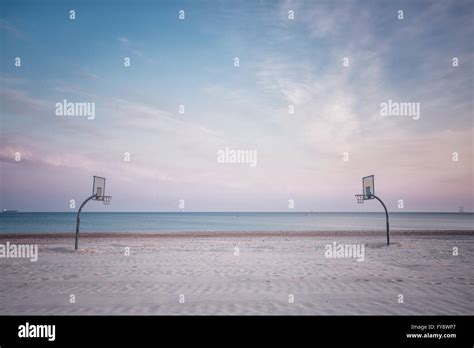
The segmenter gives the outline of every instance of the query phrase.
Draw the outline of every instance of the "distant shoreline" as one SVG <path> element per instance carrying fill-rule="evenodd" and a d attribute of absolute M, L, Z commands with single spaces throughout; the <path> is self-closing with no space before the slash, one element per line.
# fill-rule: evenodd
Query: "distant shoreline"
<path fill-rule="evenodd" d="M 386 231 L 380 230 L 378 231 L 256 231 L 224 231 L 210 232 L 204 231 L 196 232 L 192 231 L 174 232 L 149 232 L 145 233 L 141 232 L 80 232 L 80 238 L 93 239 L 130 238 L 134 239 L 143 238 L 241 238 L 276 237 L 294 238 L 297 237 L 385 237 Z M 444 236 L 474 236 L 474 230 L 415 230 L 409 231 L 395 230 L 390 232 L 390 236 L 405 236 L 409 237 L 420 236 Z M 23 233 L 19 232 L 11 233 L 2 233 L 0 235 L 0 240 L 23 239 L 53 239 L 74 238 L 76 232 L 48 233 Z"/>
<path fill-rule="evenodd" d="M 379 210 L 375 211 L 253 211 L 183 211 L 174 210 L 170 211 L 84 211 L 80 214 L 98 213 L 99 214 L 380 214 L 384 214 L 384 212 Z M 389 214 L 457 214 L 461 215 L 474 214 L 474 211 L 465 211 L 461 212 L 457 211 L 389 211 Z M 2 213 L 9 214 L 22 214 L 26 213 L 31 214 L 62 214 L 66 213 L 71 214 L 77 214 L 77 210 L 67 211 L 24 211 L 18 210 L 16 211 L 0 211 L 0 217 Z"/>

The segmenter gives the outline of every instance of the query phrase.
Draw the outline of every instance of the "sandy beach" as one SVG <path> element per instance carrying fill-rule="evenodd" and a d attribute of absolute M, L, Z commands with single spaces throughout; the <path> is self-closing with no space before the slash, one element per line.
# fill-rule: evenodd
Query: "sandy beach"
<path fill-rule="evenodd" d="M 417 232 L 391 232 L 391 246 L 386 246 L 384 232 L 351 233 L 345 232 L 206 233 L 140 234 L 81 234 L 79 251 L 74 252 L 74 234 L 23 235 L 0 235 L 0 244 L 38 244 L 38 260 L 32 263 L 29 259 L 13 258 L 0 258 L 0 291 L 0 315 L 207 315 L 405 315 L 472 315 L 474 311 L 474 231 Z M 327 246 L 333 243 L 364 246 L 363 260 L 352 257 L 327 257 Z M 458 255 L 453 255 L 453 248 L 457 248 Z"/>

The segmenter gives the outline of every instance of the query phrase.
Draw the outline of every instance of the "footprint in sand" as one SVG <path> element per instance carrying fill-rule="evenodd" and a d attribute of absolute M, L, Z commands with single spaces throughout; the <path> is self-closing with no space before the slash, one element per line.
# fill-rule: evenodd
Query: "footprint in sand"
<path fill-rule="evenodd" d="M 75 274 L 70 274 L 72 275 L 65 275 L 62 277 L 64 280 L 68 280 L 73 278 L 77 278 L 79 276 Z"/>

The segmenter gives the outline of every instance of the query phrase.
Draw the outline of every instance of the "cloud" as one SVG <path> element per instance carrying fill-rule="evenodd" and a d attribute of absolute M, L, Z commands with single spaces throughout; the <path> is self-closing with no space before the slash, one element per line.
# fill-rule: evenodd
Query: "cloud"
<path fill-rule="evenodd" d="M 27 79 L 18 77 L 6 76 L 0 76 L 0 83 L 7 85 L 14 86 L 24 85 L 29 82 Z"/>
<path fill-rule="evenodd" d="M 0 149 L 0 161 L 8 163 L 25 163 L 30 166 L 64 167 L 69 168 L 94 168 L 93 161 L 85 156 L 64 151 L 56 151 L 46 150 L 37 146 L 29 145 L 11 144 Z M 15 153 L 21 153 L 21 162 L 15 162 Z"/>
<path fill-rule="evenodd" d="M 118 40 L 120 42 L 125 45 L 126 45 L 130 44 L 130 40 L 128 38 L 124 37 L 119 37 Z"/>
<path fill-rule="evenodd" d="M 337 187 L 332 194 L 341 194 L 349 179 L 374 172 L 391 184 L 381 188 L 395 199 L 398 192 L 407 189 L 430 196 L 443 195 L 465 195 L 460 187 L 472 186 L 467 179 L 472 176 L 472 121 L 472 77 L 468 73 L 472 68 L 468 46 L 460 41 L 458 51 L 464 63 L 461 69 L 453 70 L 450 65 L 451 55 L 442 47 L 456 40 L 437 36 L 428 29 L 432 27 L 428 19 L 420 23 L 380 31 L 370 18 L 376 15 L 367 7 L 360 11 L 349 6 L 337 6 L 337 13 L 323 9 L 328 3 L 305 6 L 295 2 L 297 24 L 303 24 L 305 29 L 287 27 L 294 42 L 308 42 L 301 51 L 296 44 L 289 53 L 278 44 L 270 45 L 260 54 L 267 58 L 257 65 L 255 74 L 258 85 L 278 100 L 285 106 L 272 113 L 274 123 L 288 134 L 285 145 L 273 147 L 279 156 L 261 158 L 262 165 L 272 172 L 272 181 L 258 186 L 269 191 L 282 187 L 301 196 L 315 191 L 320 196 L 329 196 L 328 187 Z M 380 116 L 380 103 L 389 99 L 422 102 L 422 118 L 418 121 L 406 118 L 388 118 Z M 451 159 L 453 150 L 463 153 L 464 162 L 456 166 L 456 172 L 452 172 L 453 163 Z M 442 13 L 442 6 L 426 10 L 437 21 L 446 21 Z M 313 45 L 317 48 L 326 38 L 330 44 L 323 52 L 308 49 Z M 404 62 L 397 61 L 396 57 L 407 53 L 416 53 Z M 287 104 L 295 104 L 295 115 L 288 115 Z M 342 58 L 348 56 L 350 60 L 350 67 L 342 67 Z M 349 152 L 350 160 L 346 163 L 342 161 L 342 152 Z M 450 182 L 452 186 L 440 185 L 443 181 Z M 351 19 L 354 23 L 350 26 L 343 24 Z M 426 194 L 435 187 L 439 192 Z M 456 38 L 463 34 L 450 33 Z M 325 12 L 331 19 L 323 19 Z M 397 72 L 408 66 L 407 71 Z M 433 48 L 431 41 L 438 43 Z M 424 59 L 417 59 L 421 53 Z"/>
<path fill-rule="evenodd" d="M 19 38 L 24 38 L 24 34 L 16 27 L 9 22 L 4 19 L 0 19 L 0 29 L 11 34 Z"/>
<path fill-rule="evenodd" d="M 143 57 L 144 55 L 143 51 L 134 47 L 137 45 L 132 45 L 132 44 L 131 40 L 125 37 L 120 37 L 117 39 L 123 46 L 123 47 L 127 48 L 131 54 L 132 54 L 139 57 Z"/>
<path fill-rule="evenodd" d="M 6 111 L 15 114 L 28 114 L 34 112 L 43 111 L 53 107 L 51 104 L 44 100 L 30 96 L 28 93 L 15 89 L 3 88 L 0 92 L 0 101 Z"/>
<path fill-rule="evenodd" d="M 122 99 L 115 99 L 113 102 L 114 105 L 113 110 L 123 116 L 122 121 L 124 126 L 136 128 L 145 131 L 157 131 L 170 133 L 177 137 L 184 136 L 189 139 L 196 136 L 200 138 L 203 136 L 210 141 L 219 139 L 219 134 L 208 128 L 192 122 L 184 116 L 178 114 L 178 112 L 174 113 L 160 109 L 148 104 L 133 102 Z"/>
<path fill-rule="evenodd" d="M 86 71 L 82 71 L 80 74 L 81 77 L 85 79 L 94 81 L 99 79 L 100 77 L 97 75 L 93 73 Z"/>

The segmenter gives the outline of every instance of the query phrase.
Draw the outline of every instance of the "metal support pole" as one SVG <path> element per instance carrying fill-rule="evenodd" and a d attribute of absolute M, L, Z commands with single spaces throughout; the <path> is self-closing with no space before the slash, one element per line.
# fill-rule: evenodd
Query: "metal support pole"
<path fill-rule="evenodd" d="M 86 199 L 81 205 L 79 209 L 77 214 L 76 225 L 76 231 L 75 246 L 75 250 L 79 249 L 78 248 L 79 233 L 80 221 L 80 214 L 82 209 L 88 201 L 97 196 L 94 194 Z"/>
<path fill-rule="evenodd" d="M 372 196 L 380 202 L 385 210 L 386 217 L 386 221 L 387 239 L 387 245 L 388 247 L 390 243 L 389 230 L 389 216 L 388 211 L 384 203 L 380 198 L 375 195 L 370 195 Z"/>

